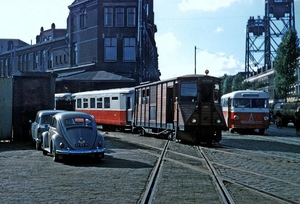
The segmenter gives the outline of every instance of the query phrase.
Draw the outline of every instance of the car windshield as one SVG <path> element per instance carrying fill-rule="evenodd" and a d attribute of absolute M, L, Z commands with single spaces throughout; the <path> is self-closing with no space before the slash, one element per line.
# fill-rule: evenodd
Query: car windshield
<path fill-rule="evenodd" d="M 78 117 L 74 118 L 69 118 L 64 121 L 64 125 L 67 127 L 78 126 L 88 126 L 92 127 L 93 121 L 92 121 L 89 119 L 87 118 Z"/>

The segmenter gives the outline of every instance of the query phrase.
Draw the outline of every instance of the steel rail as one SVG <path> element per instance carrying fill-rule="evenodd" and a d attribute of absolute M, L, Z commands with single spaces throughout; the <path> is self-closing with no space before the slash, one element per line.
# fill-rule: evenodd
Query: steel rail
<path fill-rule="evenodd" d="M 221 178 L 220 179 L 215 169 L 209 160 L 206 156 L 204 152 L 203 152 L 201 147 L 198 147 L 198 149 L 201 154 L 206 162 L 207 165 L 213 176 L 213 177 L 216 181 L 216 183 L 219 189 L 220 193 L 221 196 L 224 202 L 224 203 L 235 204 L 234 200 L 233 199 L 225 186 Z"/>
<path fill-rule="evenodd" d="M 141 200 L 140 204 L 145 204 L 152 203 L 152 201 L 154 197 L 155 190 L 158 182 L 159 176 L 161 172 L 163 161 L 165 157 L 170 141 L 169 139 L 165 144 L 161 154 L 154 168 L 150 178 L 146 189 L 142 199 Z"/>

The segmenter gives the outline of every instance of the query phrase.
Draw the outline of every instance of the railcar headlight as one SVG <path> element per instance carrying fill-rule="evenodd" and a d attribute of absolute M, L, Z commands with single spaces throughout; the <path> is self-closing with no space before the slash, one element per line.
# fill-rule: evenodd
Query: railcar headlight
<path fill-rule="evenodd" d="M 238 115 L 234 115 L 234 120 L 239 120 L 239 116 Z"/>
<path fill-rule="evenodd" d="M 61 142 L 59 145 L 60 148 L 64 148 L 64 144 Z"/>
<path fill-rule="evenodd" d="M 197 119 L 193 118 L 192 117 L 191 123 L 194 124 L 197 122 Z"/>
<path fill-rule="evenodd" d="M 268 116 L 264 116 L 264 120 L 267 121 L 269 120 L 269 117 Z"/>
<path fill-rule="evenodd" d="M 216 124 L 220 124 L 221 122 L 221 120 L 220 119 L 216 119 L 215 123 L 216 121 Z"/>
<path fill-rule="evenodd" d="M 101 147 L 102 147 L 102 143 L 103 142 L 99 141 L 98 146 Z"/>

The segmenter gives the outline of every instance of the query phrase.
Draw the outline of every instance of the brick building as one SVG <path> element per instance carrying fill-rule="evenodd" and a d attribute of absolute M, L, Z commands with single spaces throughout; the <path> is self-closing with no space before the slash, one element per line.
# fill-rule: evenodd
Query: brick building
<path fill-rule="evenodd" d="M 9 39 L 0 39 L 0 45 L 6 45 L 0 55 L 0 77 L 10 77 L 19 71 L 27 71 L 54 72 L 58 74 L 56 85 L 56 93 L 69 91 L 73 92 L 97 89 L 104 89 L 117 87 L 132 86 L 147 81 L 156 81 L 160 79 L 160 72 L 158 68 L 158 57 L 155 36 L 157 29 L 154 23 L 153 0 L 76 0 L 68 7 L 69 15 L 67 19 L 67 29 L 60 29 L 56 28 L 54 22 L 49 30 L 45 30 L 42 26 L 39 34 L 36 38 L 36 44 L 32 45 Z"/>

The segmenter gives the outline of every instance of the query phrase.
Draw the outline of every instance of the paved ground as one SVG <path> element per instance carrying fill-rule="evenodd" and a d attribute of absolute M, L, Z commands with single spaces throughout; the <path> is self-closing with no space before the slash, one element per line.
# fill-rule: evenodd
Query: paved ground
<path fill-rule="evenodd" d="M 136 143 L 139 139 L 148 145 L 163 148 L 164 140 L 131 135 L 110 133 L 104 136 L 108 145 L 104 161 L 98 162 L 88 158 L 71 158 L 62 163 L 53 162 L 51 156 L 44 156 L 41 151 L 37 151 L 28 143 L 0 143 L 0 193 L 1 203 L 129 203 L 138 203 L 146 186 L 147 180 L 157 159 L 158 149 L 156 153 L 150 154 L 146 152 L 151 148 Z M 235 156 L 223 158 L 215 153 L 211 154 L 211 158 L 216 162 L 230 162 L 258 172 L 267 169 L 271 177 L 273 172 L 284 175 L 291 182 L 299 182 L 299 173 L 294 174 L 299 170 L 300 157 L 299 136 L 295 135 L 293 129 L 287 127 L 280 131 L 273 127 L 266 131 L 266 136 L 257 136 L 254 141 L 251 135 L 226 134 L 221 143 L 226 146 L 244 152 L 247 156 L 251 151 L 256 159 L 243 165 L 242 159 Z M 221 203 L 214 188 L 210 185 L 210 178 L 205 174 L 185 168 L 167 159 L 164 163 L 164 172 L 157 192 L 158 198 L 153 202 L 158 203 Z M 196 156 L 198 155 L 190 147 L 175 143 L 171 146 L 170 151 L 180 151 Z M 271 155 L 281 165 L 274 169 L 273 165 L 263 166 L 263 158 L 267 158 Z M 219 170 L 225 177 L 236 177 L 230 171 L 226 171 L 225 167 L 220 166 Z M 167 158 L 179 161 L 188 159 L 169 152 Z M 290 171 L 287 165 L 284 169 L 286 161 L 292 163 L 291 168 L 299 168 L 296 170 Z M 293 199 L 293 195 L 299 188 L 290 189 L 289 198 Z M 244 190 L 231 185 L 231 189 L 234 193 Z M 263 188 L 271 188 L 271 192 L 278 189 L 261 183 Z M 198 160 L 191 159 L 191 164 L 199 163 Z M 282 185 L 282 194 L 288 193 Z M 249 199 L 240 203 L 248 203 Z M 206 198 L 201 197 L 200 194 L 206 196 Z M 277 134 L 275 137 L 270 134 Z M 280 172 L 283 168 L 285 172 Z M 244 193 L 250 195 L 248 191 Z"/>

